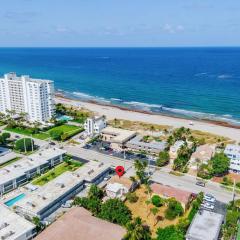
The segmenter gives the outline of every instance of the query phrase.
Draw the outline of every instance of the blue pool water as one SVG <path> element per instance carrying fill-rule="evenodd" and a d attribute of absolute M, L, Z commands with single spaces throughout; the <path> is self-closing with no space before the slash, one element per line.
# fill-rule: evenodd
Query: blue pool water
<path fill-rule="evenodd" d="M 24 193 L 21 194 L 13 198 L 6 202 L 5 203 L 6 206 L 10 207 L 14 205 L 15 203 L 22 199 L 26 196 Z"/>
<path fill-rule="evenodd" d="M 63 115 L 63 116 L 58 117 L 60 118 L 56 118 L 61 121 L 68 121 L 73 120 L 73 118 L 69 116 Z"/>

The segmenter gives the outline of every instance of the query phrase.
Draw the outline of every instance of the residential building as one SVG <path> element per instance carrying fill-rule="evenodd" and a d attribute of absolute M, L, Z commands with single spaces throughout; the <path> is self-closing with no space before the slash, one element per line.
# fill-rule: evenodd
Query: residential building
<path fill-rule="evenodd" d="M 218 240 L 221 229 L 221 226 L 224 220 L 224 216 L 218 213 L 212 212 L 205 210 L 199 210 L 197 214 L 195 216 L 187 232 L 186 236 L 186 240 Z"/>
<path fill-rule="evenodd" d="M 105 189 L 106 189 L 106 194 L 108 198 L 117 198 L 124 199 L 126 194 L 129 192 L 133 191 L 138 185 L 138 182 L 134 182 L 128 178 L 123 176 L 121 177 L 115 175 L 113 176 L 112 176 L 110 180 L 109 180 Z"/>
<path fill-rule="evenodd" d="M 229 159 L 230 159 L 230 163 L 229 170 L 233 172 L 240 173 L 240 147 L 239 145 L 229 144 L 228 144 L 225 149 L 224 152 Z"/>
<path fill-rule="evenodd" d="M 111 223 L 107 221 L 94 217 L 91 212 L 81 207 L 73 208 L 48 227 L 35 238 L 35 240 L 54 240 L 52 239 L 60 240 L 58 239 L 65 240 L 74 240 L 78 239 L 91 240 L 121 240 L 125 236 L 126 230 L 122 227 L 116 224 Z"/>
<path fill-rule="evenodd" d="M 58 164 L 63 161 L 63 157 L 66 151 L 61 149 L 55 148 L 50 148 L 37 153 L 30 155 L 25 158 L 8 165 L 0 169 L 0 196 L 17 188 L 27 183 L 31 179 L 35 176 L 44 172 L 48 169 Z"/>
<path fill-rule="evenodd" d="M 0 239 L 3 240 L 27 240 L 31 239 L 36 235 L 35 226 L 35 225 L 23 218 L 16 214 L 3 204 L 0 204 Z"/>
<path fill-rule="evenodd" d="M 101 130 L 105 128 L 107 125 L 106 120 L 104 116 L 93 116 L 95 117 L 87 118 L 84 124 L 84 129 L 86 130 L 87 134 L 87 135 L 92 136 L 96 134 L 100 134 Z"/>
<path fill-rule="evenodd" d="M 128 149 L 138 151 L 144 151 L 149 153 L 153 153 L 157 154 L 164 150 L 166 148 L 167 144 L 165 141 L 158 142 L 154 141 L 150 142 L 145 142 L 143 141 L 143 137 L 139 135 L 136 136 L 128 141 L 126 145 Z"/>
<path fill-rule="evenodd" d="M 182 207 L 186 210 L 189 206 L 189 204 L 192 199 L 192 194 L 193 193 L 176 188 L 167 185 L 163 185 L 158 183 L 152 183 L 151 186 L 150 186 L 153 193 L 154 194 L 158 195 L 163 198 L 174 198 L 179 202 L 181 203 Z"/>
<path fill-rule="evenodd" d="M 176 159 L 178 155 L 178 150 L 183 146 L 185 142 L 183 140 L 179 140 L 175 142 L 174 145 L 171 146 L 169 152 L 170 158 L 172 159 Z"/>
<path fill-rule="evenodd" d="M 193 153 L 190 159 L 190 162 L 191 168 L 196 169 L 198 164 L 207 164 L 210 159 L 214 156 L 216 147 L 215 145 L 204 144 L 206 145 L 202 145 L 198 147 L 197 147 L 196 151 Z"/>
<path fill-rule="evenodd" d="M 105 127 L 101 132 L 102 140 L 106 142 L 110 143 L 111 148 L 118 151 L 121 151 L 126 148 L 126 143 L 130 140 L 136 136 L 136 132 L 134 131 L 127 130 L 123 129 L 110 127 Z"/>
<path fill-rule="evenodd" d="M 54 116 L 55 112 L 54 101 L 54 88 L 53 81 L 48 80 L 36 79 L 31 78 L 26 75 L 19 77 L 14 73 L 9 73 L 4 75 L 4 78 L 0 78 L 0 112 L 7 114 L 10 110 L 11 111 L 18 114 L 25 113 L 28 120 L 32 122 L 37 121 L 43 123 L 50 120 Z"/>
<path fill-rule="evenodd" d="M 46 218 L 68 200 L 72 198 L 85 188 L 85 183 L 97 184 L 103 180 L 106 175 L 108 175 L 111 170 L 110 165 L 97 162 L 89 162 L 73 172 L 68 171 L 62 174 L 56 178 L 35 190 L 31 194 L 27 195 L 22 199 L 18 201 L 15 205 L 15 209 L 18 214 L 28 219 L 32 219 L 34 217 L 38 217 L 42 219 Z"/>

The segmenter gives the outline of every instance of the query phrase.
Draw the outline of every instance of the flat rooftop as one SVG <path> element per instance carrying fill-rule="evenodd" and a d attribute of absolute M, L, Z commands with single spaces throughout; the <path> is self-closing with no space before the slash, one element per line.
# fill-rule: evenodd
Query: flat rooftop
<path fill-rule="evenodd" d="M 13 163 L 6 166 L 0 169 L 0 185 L 17 178 L 23 175 L 28 171 L 32 169 L 36 168 L 46 163 L 50 159 L 57 157 L 66 153 L 66 151 L 61 149 L 55 148 L 49 148 L 37 153 L 31 155 Z"/>
<path fill-rule="evenodd" d="M 85 180 L 89 180 L 90 181 L 99 175 L 110 167 L 110 165 L 97 162 L 89 162 L 84 165 L 75 171 L 71 172 L 67 171 L 51 181 L 40 187 L 36 191 L 32 192 L 24 198 L 17 202 L 15 206 L 20 208 L 31 212 L 37 214 L 51 203 L 59 198 L 70 190 L 75 186 Z"/>
<path fill-rule="evenodd" d="M 239 145 L 229 144 L 228 144 L 225 149 L 224 152 L 226 154 L 236 155 L 236 157 L 240 157 L 240 147 Z"/>
<path fill-rule="evenodd" d="M 55 239 L 68 240 L 84 239 L 85 240 L 121 240 L 126 232 L 124 228 L 120 226 L 95 217 L 91 213 L 85 209 L 81 207 L 77 207 L 72 209 L 66 213 L 60 218 L 55 222 L 53 223 L 35 238 L 35 240 L 51 240 Z"/>
<path fill-rule="evenodd" d="M 127 143 L 131 144 L 147 148 L 156 149 L 161 151 L 165 149 L 166 145 L 166 142 L 165 141 L 159 142 L 154 141 L 152 142 L 148 142 L 150 143 L 142 141 L 142 136 L 138 135 L 136 136 Z"/>
<path fill-rule="evenodd" d="M 114 136 L 111 141 L 113 142 L 120 143 L 124 143 L 135 136 L 136 134 L 136 132 L 134 131 L 130 131 L 130 130 L 115 128 L 111 127 L 107 127 L 102 130 L 103 135 L 104 134 L 106 134 Z"/>
<path fill-rule="evenodd" d="M 195 216 L 187 232 L 186 237 L 187 240 L 217 240 L 221 227 L 224 217 L 224 216 L 218 213 L 202 210 L 200 215 L 199 210 L 198 212 Z"/>
<path fill-rule="evenodd" d="M 5 239 L 10 240 L 14 240 L 16 239 L 25 233 L 34 229 L 35 227 L 35 225 L 23 218 L 18 215 L 2 204 L 0 204 L 0 239 L 1 239 L 5 238 L 3 237 L 9 235 L 9 237 Z"/>

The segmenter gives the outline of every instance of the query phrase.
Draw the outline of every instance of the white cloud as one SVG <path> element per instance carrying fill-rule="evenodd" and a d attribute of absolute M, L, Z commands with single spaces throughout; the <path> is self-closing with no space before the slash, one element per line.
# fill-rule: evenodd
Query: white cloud
<path fill-rule="evenodd" d="M 175 33 L 184 31 L 184 27 L 181 25 L 177 25 L 177 26 L 166 23 L 162 28 L 164 31 L 170 34 L 174 34 Z"/>

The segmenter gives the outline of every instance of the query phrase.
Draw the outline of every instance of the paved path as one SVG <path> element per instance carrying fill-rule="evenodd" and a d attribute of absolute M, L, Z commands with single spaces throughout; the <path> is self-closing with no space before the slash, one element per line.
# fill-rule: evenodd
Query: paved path
<path fill-rule="evenodd" d="M 179 188 L 195 193 L 202 191 L 206 193 L 209 193 L 213 195 L 220 201 L 227 203 L 232 200 L 232 193 L 222 188 L 219 184 L 209 181 L 204 188 L 196 185 L 196 178 L 190 175 L 178 176 L 173 175 L 168 173 L 169 169 L 164 168 L 159 170 L 154 171 L 152 178 L 153 181 Z M 91 161 L 96 160 L 107 163 L 111 163 L 114 168 L 118 165 L 125 165 L 126 173 L 127 176 L 132 176 L 136 174 L 133 167 L 133 162 L 129 160 L 125 160 L 112 156 L 99 153 L 92 150 L 84 149 L 78 146 L 65 146 L 65 149 L 71 154 L 85 159 Z"/>

